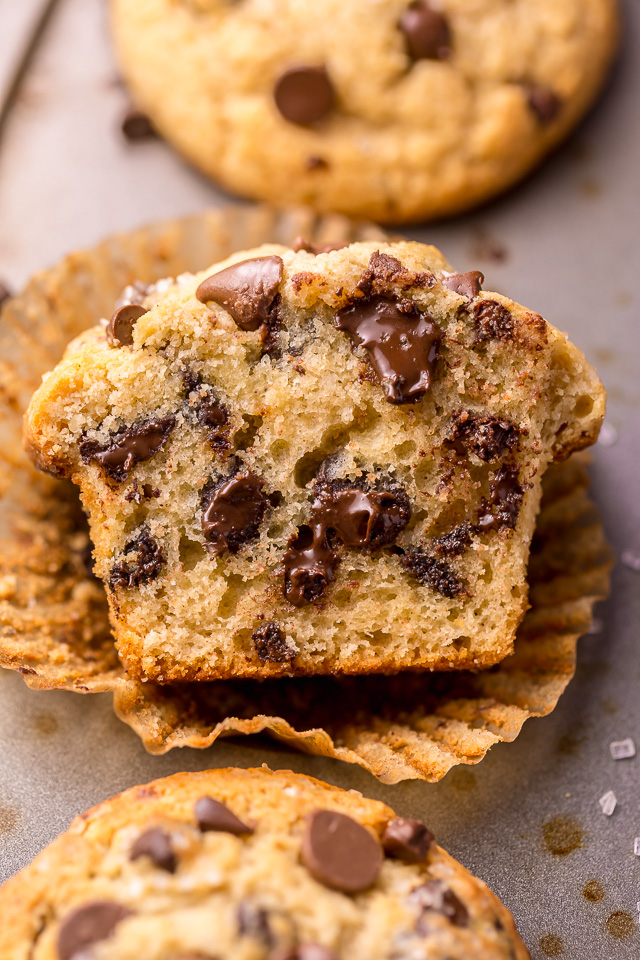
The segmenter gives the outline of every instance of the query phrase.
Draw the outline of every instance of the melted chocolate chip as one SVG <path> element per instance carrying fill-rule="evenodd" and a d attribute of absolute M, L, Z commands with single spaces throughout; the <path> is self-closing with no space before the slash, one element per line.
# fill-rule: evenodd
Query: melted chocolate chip
<path fill-rule="evenodd" d="M 115 311 L 111 318 L 107 327 L 107 337 L 110 343 L 114 346 L 133 345 L 133 330 L 136 322 L 148 312 L 144 307 L 135 304 L 123 305 Z"/>
<path fill-rule="evenodd" d="M 199 829 L 203 832 L 213 831 L 230 833 L 234 835 L 252 834 L 255 830 L 242 821 L 221 802 L 209 796 L 204 796 L 196 802 L 194 810 Z"/>
<path fill-rule="evenodd" d="M 484 279 L 484 275 L 478 271 L 470 271 L 462 274 L 450 273 L 443 272 L 442 277 L 442 284 L 455 293 L 465 297 L 470 300 L 475 299 L 481 290 Z"/>
<path fill-rule="evenodd" d="M 312 505 L 310 523 L 300 528 L 284 557 L 285 581 L 285 597 L 297 606 L 312 602 L 320 598 L 335 575 L 341 547 L 357 548 L 372 552 L 392 543 L 411 519 L 411 506 L 405 491 L 398 487 L 394 491 L 376 490 L 355 486 L 350 481 L 320 481 L 316 488 L 316 495 Z"/>
<path fill-rule="evenodd" d="M 331 810 L 317 810 L 308 816 L 302 842 L 302 861 L 315 879 L 327 886 L 348 893 L 357 893 L 367 889 L 375 883 L 382 863 L 382 851 L 379 843 L 362 825 L 347 815 Z"/>
<path fill-rule="evenodd" d="M 257 906 L 247 901 L 242 901 L 237 910 L 237 920 L 238 932 L 240 936 L 246 936 L 259 941 L 269 948 L 273 943 L 273 938 L 269 922 L 269 915 L 266 909 Z"/>
<path fill-rule="evenodd" d="M 463 411 L 456 415 L 446 442 L 452 445 L 456 451 L 460 455 L 470 452 L 486 463 L 494 461 L 506 452 L 517 446 L 521 431 L 515 424 L 506 420 L 500 420 L 490 415 L 478 415 Z"/>
<path fill-rule="evenodd" d="M 296 650 L 288 644 L 280 626 L 275 621 L 268 621 L 257 628 L 252 635 L 252 639 L 256 652 L 261 660 L 275 663 L 288 662 L 294 659 L 296 655 Z"/>
<path fill-rule="evenodd" d="M 84 440 L 80 446 L 80 454 L 84 463 L 88 464 L 93 460 L 97 462 L 108 476 L 120 483 L 137 463 L 148 460 L 163 447 L 175 425 L 175 418 L 171 417 L 142 422 L 120 430 L 110 438 L 106 445 L 94 440 Z"/>
<path fill-rule="evenodd" d="M 401 17 L 400 28 L 405 36 L 410 55 L 414 60 L 425 59 L 448 59 L 451 54 L 451 34 L 448 21 L 442 13 L 432 7 L 430 3 L 425 0 L 415 0 Z"/>
<path fill-rule="evenodd" d="M 236 554 L 242 545 L 256 536 L 268 506 L 268 498 L 264 491 L 264 481 L 249 470 L 229 478 L 224 478 L 211 488 L 205 491 L 203 499 L 202 528 L 207 548 L 212 555 L 219 555 L 228 550 Z"/>
<path fill-rule="evenodd" d="M 467 909 L 454 892 L 446 887 L 442 881 L 434 879 L 426 882 L 412 891 L 409 897 L 410 901 L 422 911 L 417 925 L 420 933 L 424 934 L 428 933 L 428 913 L 433 912 L 441 914 L 451 920 L 454 925 L 463 926 L 468 924 L 469 914 Z"/>
<path fill-rule="evenodd" d="M 408 554 L 401 558 L 402 565 L 422 584 L 430 587 L 447 598 L 452 599 L 462 595 L 466 592 L 462 583 L 447 564 L 421 551 L 417 551 Z"/>
<path fill-rule="evenodd" d="M 555 120 L 561 110 L 562 102 L 555 92 L 548 87 L 540 86 L 533 86 L 528 88 L 528 93 L 527 98 L 529 106 L 543 125 L 549 124 Z"/>
<path fill-rule="evenodd" d="M 148 530 L 143 527 L 135 538 L 128 542 L 124 549 L 123 558 L 114 564 L 109 579 L 109 587 L 113 591 L 119 588 L 133 588 L 152 581 L 158 577 L 165 560 L 163 548 L 157 541 L 152 538 Z"/>
<path fill-rule="evenodd" d="M 228 267 L 204 280 L 196 290 L 196 297 L 203 303 L 213 301 L 226 309 L 242 331 L 254 331 L 270 320 L 272 314 L 277 308 L 278 289 L 283 275 L 283 261 L 277 255 L 246 260 Z"/>
<path fill-rule="evenodd" d="M 299 236 L 293 241 L 292 248 L 294 252 L 304 251 L 312 254 L 316 256 L 323 253 L 327 253 L 339 250 L 349 246 L 348 242 L 329 242 L 321 244 L 313 244 L 307 241 L 305 241 L 303 237 Z"/>
<path fill-rule="evenodd" d="M 499 528 L 513 529 L 516 525 L 524 493 L 523 489 L 519 482 L 518 470 L 504 465 L 499 468 L 491 482 L 489 499 L 483 501 L 477 525 L 480 532 L 485 532 Z"/>
<path fill-rule="evenodd" d="M 383 837 L 383 845 L 386 855 L 414 863 L 422 862 L 426 859 L 428 851 L 434 840 L 434 836 L 421 821 L 412 819 L 394 818 L 387 824 Z"/>
<path fill-rule="evenodd" d="M 301 66 L 288 69 L 277 80 L 274 91 L 274 97 L 277 108 L 283 117 L 290 122 L 299 125 L 307 125 L 319 121 L 329 114 L 333 108 L 335 100 L 335 92 L 326 68 L 322 66 Z"/>
<path fill-rule="evenodd" d="M 12 294 L 8 287 L 4 283 L 0 281 L 0 308 L 4 303 L 4 302 L 10 298 Z"/>
<path fill-rule="evenodd" d="M 76 960 L 87 955 L 91 947 L 95 944 L 109 938 L 114 932 L 118 924 L 132 915 L 132 911 L 120 904 L 110 901 L 95 901 L 77 908 L 64 919 L 60 927 L 57 938 L 57 951 L 59 960 Z"/>
<path fill-rule="evenodd" d="M 439 557 L 452 557 L 461 556 L 472 542 L 472 533 L 473 529 L 471 525 L 468 521 L 464 521 L 448 533 L 431 541 L 433 552 Z"/>
<path fill-rule="evenodd" d="M 148 115 L 136 108 L 130 108 L 126 113 L 122 121 L 121 126 L 122 132 L 128 141 L 135 142 L 151 138 L 155 136 L 156 132 Z"/>
<path fill-rule="evenodd" d="M 177 867 L 177 858 L 173 848 L 171 836 L 164 830 L 160 828 L 150 828 L 139 836 L 133 845 L 130 854 L 130 859 L 134 861 L 142 857 L 148 857 L 156 867 L 170 873 L 174 873 Z"/>
<path fill-rule="evenodd" d="M 384 387 L 386 401 L 396 404 L 412 403 L 420 400 L 431 386 L 433 371 L 438 355 L 441 332 L 426 313 L 421 313 L 411 301 L 399 301 L 380 296 L 375 296 L 361 301 L 357 301 L 339 311 L 335 322 L 338 329 L 348 332 L 353 346 L 361 346 L 366 350 L 369 361 Z"/>
<path fill-rule="evenodd" d="M 476 304 L 473 311 L 476 333 L 475 342 L 479 342 L 493 339 L 506 341 L 513 338 L 515 330 L 514 320 L 508 309 L 498 302 L 491 300 L 483 300 Z"/>

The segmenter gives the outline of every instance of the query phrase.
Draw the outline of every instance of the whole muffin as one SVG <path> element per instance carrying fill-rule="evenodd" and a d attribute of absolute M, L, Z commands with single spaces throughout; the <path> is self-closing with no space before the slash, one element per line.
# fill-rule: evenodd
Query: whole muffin
<path fill-rule="evenodd" d="M 29 866 L 0 889 L 0 955 L 6 960 L 208 960 L 453 960 L 528 960 L 510 913 L 486 887 L 436 845 L 432 835 L 421 822 L 399 818 L 383 804 L 300 775 L 263 769 L 231 769 L 179 774 L 131 789 L 82 815 Z"/>
<path fill-rule="evenodd" d="M 618 0 L 375 0 L 269 0 L 112 0 L 113 27 L 123 72 L 139 105 L 149 114 L 158 130 L 204 172 L 236 192 L 278 203 L 297 202 L 386 222 L 423 220 L 462 211 L 507 188 L 531 170 L 576 124 L 599 92 L 617 46 Z"/>

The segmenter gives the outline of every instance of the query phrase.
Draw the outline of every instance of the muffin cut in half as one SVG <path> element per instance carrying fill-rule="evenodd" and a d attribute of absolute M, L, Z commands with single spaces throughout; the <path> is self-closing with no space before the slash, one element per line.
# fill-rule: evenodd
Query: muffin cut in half
<path fill-rule="evenodd" d="M 579 350 L 540 316 L 494 293 L 483 293 L 481 273 L 456 274 L 436 249 L 416 243 L 356 243 L 340 249 L 314 249 L 300 240 L 292 249 L 272 245 L 237 254 L 199 275 L 127 289 L 111 320 L 78 337 L 32 399 L 26 418 L 26 445 L 39 467 L 78 483 L 95 547 L 95 572 L 107 586 L 117 647 L 130 676 L 160 682 L 236 677 L 387 672 L 405 669 L 481 669 L 508 656 L 527 605 L 527 559 L 546 465 L 594 442 L 604 414 L 605 390 Z"/>

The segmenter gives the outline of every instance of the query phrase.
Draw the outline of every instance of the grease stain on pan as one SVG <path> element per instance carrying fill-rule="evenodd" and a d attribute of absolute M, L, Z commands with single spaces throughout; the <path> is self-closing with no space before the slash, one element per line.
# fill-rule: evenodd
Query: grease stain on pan
<path fill-rule="evenodd" d="M 612 937 L 619 939 L 624 939 L 628 937 L 633 933 L 635 924 L 631 916 L 627 913 L 623 911 L 616 911 L 610 915 L 605 924 L 605 928 Z"/>
<path fill-rule="evenodd" d="M 463 767 L 458 767 L 449 774 L 448 781 L 453 788 L 457 790 L 466 792 L 475 789 L 477 785 L 477 777 L 474 772 Z"/>
<path fill-rule="evenodd" d="M 564 942 L 560 937 L 551 934 L 543 937 L 540 941 L 540 947 L 543 953 L 547 956 L 555 957 L 563 954 L 564 950 Z"/>
<path fill-rule="evenodd" d="M 47 736 L 53 735 L 57 732 L 59 724 L 57 718 L 53 715 L 49 713 L 37 713 L 33 719 L 33 726 L 36 732 L 42 735 Z"/>
<path fill-rule="evenodd" d="M 10 808 L 2 806 L 0 806 L 0 837 L 10 833 L 18 824 L 20 818 L 16 812 Z"/>
<path fill-rule="evenodd" d="M 544 845 L 549 852 L 555 856 L 564 856 L 583 846 L 585 833 L 581 826 L 575 819 L 562 815 L 558 815 L 547 821 L 542 828 Z"/>
<path fill-rule="evenodd" d="M 585 898 L 586 899 L 591 902 L 598 902 L 604 899 L 605 895 L 605 891 L 603 887 L 598 881 L 594 879 L 586 883 L 582 891 Z"/>

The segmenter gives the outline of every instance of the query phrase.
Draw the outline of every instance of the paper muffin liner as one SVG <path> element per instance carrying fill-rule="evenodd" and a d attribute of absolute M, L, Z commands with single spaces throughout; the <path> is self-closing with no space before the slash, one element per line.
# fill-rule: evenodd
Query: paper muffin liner
<path fill-rule="evenodd" d="M 393 676 L 230 681 L 161 685 L 131 681 L 119 661 L 111 635 L 104 588 L 91 574 L 88 528 L 73 485 L 36 472 L 21 447 L 22 415 L 44 372 L 55 366 L 69 340 L 110 312 L 124 287 L 135 280 L 146 282 L 204 268 L 235 251 L 275 240 L 289 245 L 298 234 L 313 242 L 385 238 L 385 234 L 373 225 L 357 224 L 338 216 L 320 217 L 306 210 L 277 211 L 264 207 L 233 206 L 111 238 L 92 250 L 72 254 L 55 267 L 34 277 L 23 293 L 4 305 L 0 328 L 0 665 L 20 672 L 31 688 L 113 693 L 114 711 L 137 732 L 149 752 L 161 754 L 177 746 L 206 747 L 224 735 L 266 733 L 297 749 L 358 764 L 386 783 L 415 779 L 438 781 L 456 764 L 477 764 L 495 742 L 515 740 L 526 718 L 550 714 L 575 671 L 577 641 L 591 626 L 593 604 L 607 595 L 612 560 L 596 507 L 588 496 L 587 458 L 582 454 L 548 470 L 529 563 L 530 608 L 518 632 L 513 656 L 481 673 L 404 673 Z"/>

